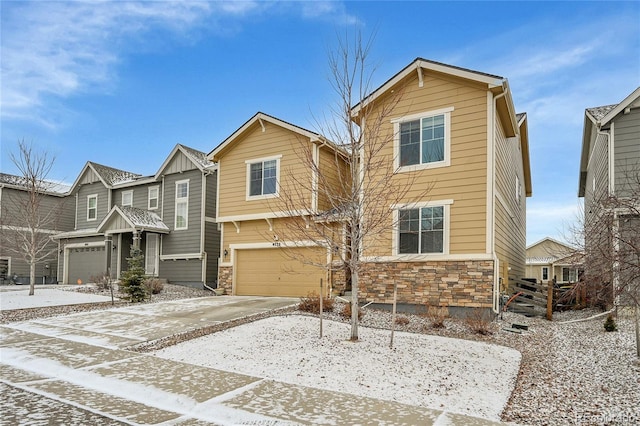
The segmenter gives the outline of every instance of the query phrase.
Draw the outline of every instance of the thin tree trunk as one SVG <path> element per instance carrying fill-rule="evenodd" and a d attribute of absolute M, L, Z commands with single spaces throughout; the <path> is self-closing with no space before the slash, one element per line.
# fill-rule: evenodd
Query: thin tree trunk
<path fill-rule="evenodd" d="M 640 358 L 640 317 L 639 310 L 637 302 L 634 307 L 635 319 L 636 344 L 637 353 L 637 357 Z"/>
<path fill-rule="evenodd" d="M 30 264 L 30 283 L 29 296 L 34 296 L 35 282 L 36 266 L 35 262 L 32 261 Z"/>
<path fill-rule="evenodd" d="M 358 294 L 358 277 L 357 268 L 352 268 L 351 274 L 352 280 L 352 289 L 351 312 L 351 340 L 355 341 L 359 340 L 358 333 Z"/>

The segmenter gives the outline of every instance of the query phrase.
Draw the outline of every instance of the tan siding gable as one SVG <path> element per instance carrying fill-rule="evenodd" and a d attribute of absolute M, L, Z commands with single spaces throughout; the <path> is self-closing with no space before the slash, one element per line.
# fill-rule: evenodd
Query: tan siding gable
<path fill-rule="evenodd" d="M 309 139 L 271 123 L 264 121 L 265 131 L 257 123 L 241 136 L 240 140 L 235 141 L 233 147 L 227 150 L 219 160 L 220 165 L 219 212 L 219 217 L 225 217 L 252 214 L 267 214 L 273 212 L 291 210 L 278 198 L 274 198 L 262 200 L 247 200 L 247 161 L 279 156 L 280 168 L 280 188 L 281 196 L 288 196 L 294 199 L 294 207 L 309 209 L 311 205 L 311 169 L 309 165 L 310 160 L 303 157 L 311 152 L 310 145 L 306 147 L 302 144 L 310 144 Z"/>
<path fill-rule="evenodd" d="M 90 168 L 87 168 L 84 174 L 79 183 L 82 185 L 86 184 L 90 184 L 101 181 L 100 180 L 100 179 L 96 173 Z"/>
<path fill-rule="evenodd" d="M 451 113 L 450 156 L 450 166 L 417 171 L 412 175 L 415 179 L 403 202 L 415 202 L 446 199 L 452 199 L 450 235 L 450 254 L 484 253 L 486 241 L 487 123 L 487 89 L 464 80 L 437 73 L 425 72 L 423 76 L 423 87 L 419 87 L 418 76 L 413 74 L 396 88 L 402 95 L 383 130 L 387 136 L 393 137 L 393 127 L 391 120 L 415 114 L 453 107 Z M 368 255 L 391 255 L 391 230 L 386 237 L 380 240 L 376 247 Z M 393 162 L 394 155 L 392 143 L 382 154 L 388 157 L 389 162 Z M 399 181 L 406 180 L 407 174 L 401 173 L 396 177 Z M 426 188 L 432 188 L 425 194 Z"/>

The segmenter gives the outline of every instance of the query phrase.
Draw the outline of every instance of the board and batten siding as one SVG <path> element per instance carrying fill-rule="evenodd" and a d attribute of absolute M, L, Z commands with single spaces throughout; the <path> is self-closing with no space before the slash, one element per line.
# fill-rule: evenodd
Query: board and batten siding
<path fill-rule="evenodd" d="M 587 173 L 585 185 L 585 193 L 584 197 L 585 207 L 585 213 L 589 215 L 589 211 L 594 211 L 589 206 L 608 195 L 609 187 L 609 139 L 607 135 L 603 134 L 597 134 L 594 128 L 591 139 L 590 146 L 591 146 L 587 168 Z"/>
<path fill-rule="evenodd" d="M 499 276 L 506 285 L 509 277 L 521 278 L 525 276 L 526 241 L 526 197 L 522 155 L 519 137 L 506 138 L 500 119 L 496 114 L 495 121 L 495 188 L 496 192 L 494 201 L 495 209 L 495 250 L 500 262 Z M 520 196 L 518 200 L 516 185 L 518 181 Z"/>
<path fill-rule="evenodd" d="M 308 161 L 301 158 L 306 151 L 311 152 L 311 147 L 302 147 L 303 143 L 310 144 L 309 139 L 270 122 L 264 121 L 265 132 L 257 122 L 234 142 L 233 148 L 224 153 L 220 159 L 219 216 L 224 217 L 252 214 L 269 214 L 275 211 L 282 211 L 290 209 L 281 202 L 284 197 L 292 199 L 295 208 L 311 208 L 311 169 Z M 247 200 L 247 161 L 274 157 L 280 155 L 280 179 L 279 186 L 280 198 L 275 198 Z M 294 176 L 297 181 L 302 182 L 302 187 L 290 177 Z M 302 196 L 301 200 L 298 195 Z"/>
<path fill-rule="evenodd" d="M 453 200 L 450 210 L 450 223 L 449 254 L 485 253 L 486 249 L 487 123 L 487 89 L 469 81 L 426 70 L 423 74 L 424 85 L 420 88 L 417 73 L 410 74 L 392 90 L 402 95 L 381 130 L 382 134 L 392 138 L 394 129 L 391 120 L 414 114 L 429 112 L 452 107 L 450 127 L 450 166 L 441 167 L 411 172 L 414 178 L 411 188 L 403 200 L 394 200 L 394 194 L 389 194 L 388 206 L 395 202 L 407 203 L 437 200 Z M 391 229 L 365 256 L 382 256 L 391 254 L 392 234 Z M 393 144 L 389 143 L 380 154 L 388 158 L 389 164 L 393 164 Z M 407 177 L 407 172 L 396 175 L 397 182 L 403 182 Z M 391 228 L 392 218 L 390 211 L 389 222 Z M 388 98 L 377 102 L 387 102 Z"/>
<path fill-rule="evenodd" d="M 620 114 L 615 119 L 613 128 L 614 146 L 614 169 L 615 195 L 624 197 L 635 194 L 636 195 L 640 192 L 640 188 L 637 187 L 640 174 L 640 108 L 632 108 L 628 114 Z"/>

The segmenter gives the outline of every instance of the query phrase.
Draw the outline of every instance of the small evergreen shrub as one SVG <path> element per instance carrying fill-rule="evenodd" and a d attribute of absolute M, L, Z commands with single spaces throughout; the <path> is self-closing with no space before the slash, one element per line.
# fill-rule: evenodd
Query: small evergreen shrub
<path fill-rule="evenodd" d="M 318 294 L 314 292 L 310 292 L 306 297 L 301 297 L 298 307 L 300 311 L 313 313 L 318 315 L 320 311 L 320 298 Z M 323 297 L 322 304 L 323 302 L 323 312 L 332 312 L 334 308 L 334 300 L 327 297 Z"/>
<path fill-rule="evenodd" d="M 617 330 L 617 325 L 612 315 L 610 314 L 609 314 L 606 319 L 604 323 L 604 327 L 605 331 L 610 332 L 618 331 Z"/>
<path fill-rule="evenodd" d="M 140 249 L 133 246 L 131 248 L 131 257 L 127 258 L 128 264 L 128 271 L 123 272 L 120 287 L 121 292 L 124 294 L 124 298 L 132 302 L 141 302 L 147 299 L 147 293 L 144 286 L 145 277 L 144 262 L 144 257 Z"/>
<path fill-rule="evenodd" d="M 162 292 L 164 288 L 164 286 L 161 280 L 157 278 L 146 278 L 144 281 L 143 285 L 146 292 L 153 295 L 158 294 Z"/>
<path fill-rule="evenodd" d="M 348 303 L 344 305 L 342 310 L 340 314 L 346 319 L 350 319 L 352 314 L 351 303 Z M 362 309 L 358 309 L 358 320 L 361 320 L 364 315 L 364 313 Z"/>

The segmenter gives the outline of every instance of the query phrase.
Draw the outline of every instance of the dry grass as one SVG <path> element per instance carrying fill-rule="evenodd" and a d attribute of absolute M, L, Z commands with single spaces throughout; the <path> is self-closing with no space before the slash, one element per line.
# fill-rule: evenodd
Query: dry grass
<path fill-rule="evenodd" d="M 300 311 L 308 312 L 316 314 L 319 314 L 320 310 L 320 298 L 318 294 L 314 292 L 312 292 L 305 297 L 301 297 L 298 307 Z M 323 297 L 322 301 L 323 305 L 323 312 L 332 312 L 334 305 L 334 300 L 327 297 Z"/>

